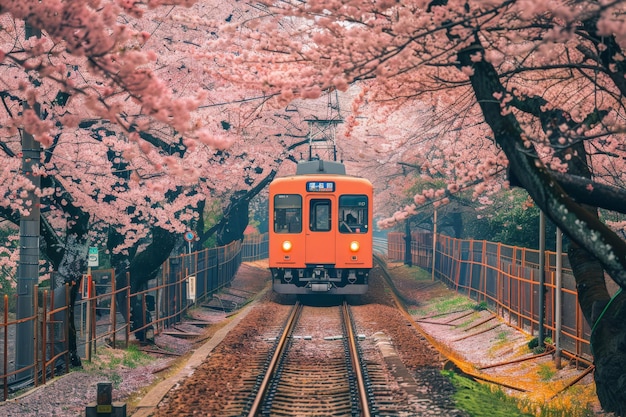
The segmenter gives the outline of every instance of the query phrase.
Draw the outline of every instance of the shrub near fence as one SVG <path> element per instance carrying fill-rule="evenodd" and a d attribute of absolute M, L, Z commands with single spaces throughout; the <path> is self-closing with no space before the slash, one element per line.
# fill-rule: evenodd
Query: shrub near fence
<path fill-rule="evenodd" d="M 97 347 L 106 343 L 116 347 L 120 345 L 126 347 L 131 338 L 140 334 L 143 338 L 150 332 L 158 333 L 182 320 L 189 308 L 206 300 L 221 289 L 230 284 L 243 260 L 250 261 L 267 257 L 267 235 L 247 236 L 244 242 L 237 241 L 223 247 L 204 249 L 200 251 L 171 257 L 162 265 L 160 276 L 150 282 L 147 290 L 130 293 L 130 276 L 117 280 L 113 270 L 96 270 L 91 272 L 91 280 L 86 279 L 75 307 L 75 321 L 78 350 L 82 360 L 90 360 Z M 3 400 L 7 399 L 11 390 L 42 384 L 55 375 L 69 371 L 69 324 L 67 318 L 67 301 L 70 287 L 66 285 L 51 291 L 36 289 L 33 304 L 38 306 L 33 316 L 17 320 L 10 314 L 8 297 L 4 297 L 3 316 L 0 326 L 0 382 L 3 388 Z M 33 365 L 15 370 L 15 336 L 18 325 L 24 323 L 35 323 L 33 339 Z M 120 311 L 127 311 L 136 306 L 140 307 L 139 322 L 128 325 Z M 125 305 L 119 306 L 119 300 L 124 300 Z"/>
<path fill-rule="evenodd" d="M 434 254 L 434 276 L 451 288 L 479 302 L 485 302 L 489 308 L 511 325 L 531 335 L 539 334 L 540 282 L 539 251 L 484 241 L 462 240 L 438 234 L 436 238 L 436 250 Z M 579 308 L 574 278 L 566 255 L 562 255 L 562 282 L 561 333 L 557 335 L 555 296 L 557 291 L 556 280 L 556 252 L 546 251 L 544 280 L 546 293 L 544 324 L 544 335 L 551 336 L 553 340 L 560 336 L 562 353 L 573 358 L 588 361 L 591 357 L 589 341 L 590 329 Z M 413 232 L 411 243 L 412 264 L 433 272 L 433 236 L 431 232 Z M 405 239 L 403 233 L 388 233 L 388 260 L 404 260 Z"/>

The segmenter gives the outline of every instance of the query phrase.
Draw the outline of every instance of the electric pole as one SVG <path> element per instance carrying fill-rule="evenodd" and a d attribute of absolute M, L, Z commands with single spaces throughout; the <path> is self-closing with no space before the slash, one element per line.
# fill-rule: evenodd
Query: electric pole
<path fill-rule="evenodd" d="M 20 224 L 19 256 L 17 290 L 17 320 L 30 318 L 16 325 L 16 355 L 15 359 L 16 371 L 24 370 L 16 374 L 17 380 L 21 380 L 33 377 L 34 373 L 34 344 L 37 319 L 32 319 L 38 309 L 34 305 L 34 289 L 38 282 L 40 222 L 40 201 L 37 191 L 40 187 L 41 180 L 39 175 L 33 172 L 40 164 L 40 143 L 29 133 L 22 128 L 21 132 L 22 158 L 22 174 L 33 182 L 33 188 L 29 190 L 25 202 L 26 208 L 30 212 L 21 215 Z M 26 39 L 32 36 L 41 37 L 41 31 L 26 24 L 25 29 L 25 35 Z M 34 107 L 35 114 L 40 115 L 39 104 L 37 102 Z M 24 101 L 22 109 L 26 110 L 30 107 Z"/>

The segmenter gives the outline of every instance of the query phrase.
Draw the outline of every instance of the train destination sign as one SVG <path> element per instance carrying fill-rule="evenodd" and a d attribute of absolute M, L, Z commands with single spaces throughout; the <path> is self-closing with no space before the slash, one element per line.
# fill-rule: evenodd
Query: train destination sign
<path fill-rule="evenodd" d="M 307 192 L 334 192 L 335 190 L 335 183 L 333 182 L 327 182 L 311 181 L 306 183 L 306 186 Z"/>

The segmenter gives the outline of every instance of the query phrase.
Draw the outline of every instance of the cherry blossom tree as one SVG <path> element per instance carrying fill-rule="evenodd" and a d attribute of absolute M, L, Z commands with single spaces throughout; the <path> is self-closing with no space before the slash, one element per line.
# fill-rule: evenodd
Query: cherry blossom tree
<path fill-rule="evenodd" d="M 146 283 L 157 274 L 162 263 L 179 244 L 184 232 L 194 228 L 203 239 L 216 232 L 222 244 L 242 237 L 247 221 L 247 203 L 279 171 L 284 160 L 295 159 L 290 153 L 303 143 L 302 119 L 309 112 L 284 112 L 284 107 L 262 93 L 216 82 L 199 59 L 205 39 L 212 37 L 213 22 L 228 22 L 238 10 L 219 1 L 206 1 L 196 5 L 184 0 L 131 2 L 99 1 L 50 2 L 26 1 L 0 3 L 0 64 L 3 74 L 0 155 L 2 162 L 0 216 L 16 224 L 29 209 L 33 193 L 41 200 L 41 254 L 63 283 L 79 283 L 87 267 L 87 247 L 96 245 L 107 251 L 119 279 L 130 273 L 131 292 L 145 288 Z M 41 161 L 33 169 L 41 180 L 41 188 L 36 188 L 20 171 L 23 137 L 29 134 L 41 148 Z M 202 214 L 207 201 L 223 201 L 225 215 L 216 226 L 204 231 Z M 2 258 L 8 264 L 15 264 L 16 256 Z M 72 306 L 79 285 L 72 285 Z M 73 364 L 80 362 L 73 346 Z M 142 327 L 137 316 L 128 318 Z"/>
<path fill-rule="evenodd" d="M 215 52 L 210 57 L 223 63 L 221 77 L 287 100 L 294 98 L 314 98 L 330 87 L 344 92 L 355 82 L 364 89 L 355 101 L 355 113 L 365 105 L 383 105 L 390 114 L 406 106 L 432 108 L 434 137 L 416 149 L 411 161 L 427 175 L 442 175 L 448 183 L 445 190 L 427 190 L 414 198 L 417 205 L 427 198 L 440 198 L 470 183 L 480 184 L 475 190 L 477 198 L 502 183 L 502 170 L 506 169 L 508 185 L 523 187 L 548 217 L 566 233 L 572 242 L 569 254 L 576 278 L 582 311 L 594 330 L 592 337 L 599 399 L 607 410 L 626 415 L 623 341 L 624 296 L 620 294 L 610 303 L 603 276 L 604 270 L 623 288 L 626 284 L 626 244 L 615 232 L 622 224 L 607 225 L 597 214 L 595 207 L 624 212 L 624 143 L 624 100 L 625 84 L 623 2 L 587 0 L 539 2 L 528 0 L 426 0 L 312 1 L 262 1 L 264 15 L 225 26 L 217 35 Z"/>
<path fill-rule="evenodd" d="M 148 131 L 151 124 L 168 125 L 182 132 L 192 132 L 190 111 L 201 97 L 173 98 L 172 93 L 147 65 L 154 60 L 154 53 L 138 50 L 148 37 L 147 33 L 131 30 L 129 26 L 116 22 L 122 12 L 137 16 L 142 13 L 141 3 L 127 4 L 124 11 L 112 2 L 53 2 L 21 1 L 0 4 L 0 63 L 3 73 L 3 87 L 0 94 L 3 112 L 0 127 L 2 131 L 2 216 L 14 222 L 31 211 L 34 194 L 42 203 L 41 234 L 42 252 L 65 282 L 79 282 L 86 267 L 87 246 L 102 239 L 98 232 L 117 229 L 124 238 L 117 241 L 112 249 L 121 253 L 138 244 L 149 227 L 172 229 L 181 228 L 180 220 L 162 219 L 147 225 L 136 221 L 148 207 L 152 212 L 163 204 L 170 206 L 182 216 L 189 216 L 187 209 L 164 196 L 164 191 L 173 190 L 182 195 L 189 193 L 157 177 L 143 199 L 139 193 L 140 178 L 158 172 L 153 167 L 161 162 L 176 167 L 169 143 L 156 158 L 148 158 L 147 140 L 139 133 Z M 35 162 L 32 167 L 34 177 L 40 178 L 41 190 L 20 172 L 21 155 L 26 152 Z M 70 343 L 73 364 L 79 362 L 74 344 Z M 124 220 L 109 209 L 129 214 Z M 72 286 L 72 306 L 78 286 Z M 25 138 L 33 138 L 24 150 Z M 135 154 L 144 156 L 133 161 Z M 180 182 L 182 188 L 190 183 Z"/>

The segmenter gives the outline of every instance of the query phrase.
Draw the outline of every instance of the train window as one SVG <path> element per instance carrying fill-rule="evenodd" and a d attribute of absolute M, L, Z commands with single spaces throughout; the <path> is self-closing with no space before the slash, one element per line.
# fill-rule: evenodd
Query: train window
<path fill-rule="evenodd" d="M 278 194 L 274 197 L 274 233 L 298 233 L 302 232 L 302 198 L 300 195 Z"/>
<path fill-rule="evenodd" d="M 368 233 L 368 197 L 365 195 L 342 195 L 339 199 L 339 230 L 343 233 Z"/>
<path fill-rule="evenodd" d="M 329 231 L 331 228 L 331 201 L 327 199 L 312 199 L 310 202 L 310 231 Z"/>

